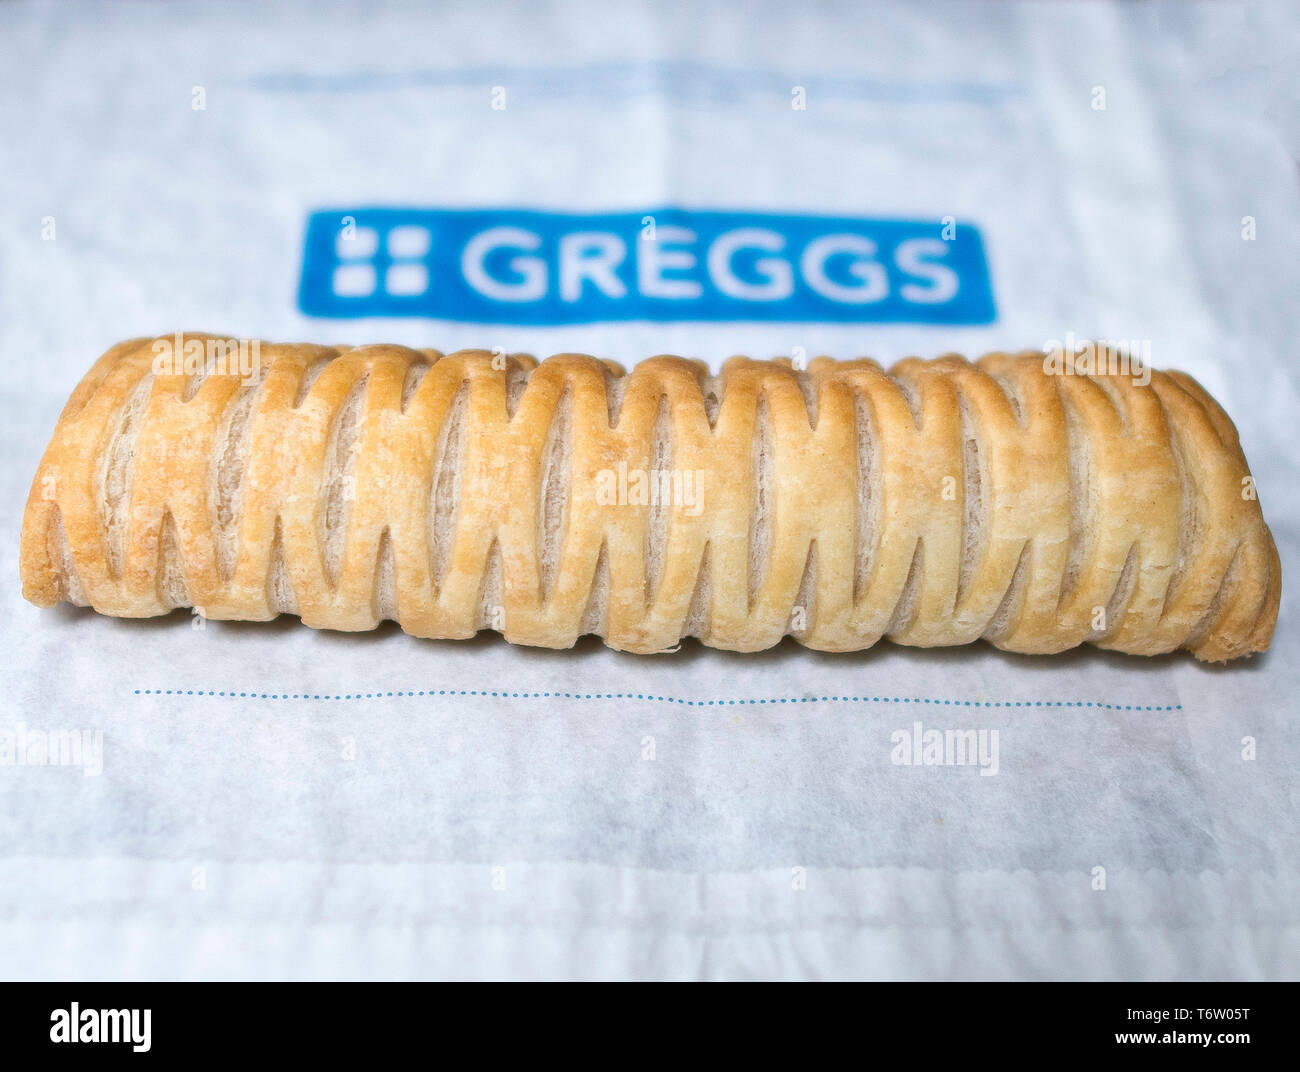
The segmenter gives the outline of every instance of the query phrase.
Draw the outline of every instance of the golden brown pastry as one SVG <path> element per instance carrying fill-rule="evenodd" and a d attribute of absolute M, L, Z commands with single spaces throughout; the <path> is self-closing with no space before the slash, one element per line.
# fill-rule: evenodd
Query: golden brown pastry
<path fill-rule="evenodd" d="M 802 374 L 786 363 L 732 359 L 715 379 L 702 363 L 661 356 L 624 371 L 587 356 L 530 357 L 366 347 L 260 344 L 251 376 L 212 358 L 226 343 L 191 335 L 182 344 L 208 347 L 206 367 L 158 364 L 172 340 L 131 340 L 108 351 L 75 390 L 57 425 L 27 501 L 20 556 L 25 597 L 42 606 L 65 600 L 130 618 L 191 606 L 210 619 L 267 619 L 290 612 L 312 627 L 364 631 L 389 618 L 417 637 L 461 638 L 492 627 L 514 643 L 566 648 L 587 632 L 629 652 L 664 652 L 689 635 L 718 648 L 754 652 L 791 635 L 812 648 L 851 652 L 887 638 L 920 646 L 964 644 L 982 638 L 1015 652 L 1054 653 L 1084 643 L 1145 655 L 1187 647 L 1203 660 L 1225 660 L 1268 648 L 1280 597 L 1280 565 L 1231 422 L 1200 386 L 1183 373 L 1153 373 L 1147 386 L 1126 375 L 1050 375 L 1040 354 L 902 361 L 887 372 L 871 361 L 817 360 Z"/>

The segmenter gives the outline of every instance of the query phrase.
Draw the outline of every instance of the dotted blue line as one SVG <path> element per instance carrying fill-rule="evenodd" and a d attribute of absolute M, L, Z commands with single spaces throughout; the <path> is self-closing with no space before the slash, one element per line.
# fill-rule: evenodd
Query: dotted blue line
<path fill-rule="evenodd" d="M 1182 711 L 1183 705 L 1163 705 L 1117 704 L 1089 701 L 984 701 L 856 695 L 852 696 L 830 695 L 799 697 L 689 699 L 651 693 L 534 691 L 439 689 L 336 694 L 290 693 L 270 693 L 254 691 L 165 689 L 134 689 L 135 695 L 184 696 L 272 700 L 351 701 L 425 697 L 477 697 L 510 699 L 637 700 L 695 707 L 798 704 L 822 702 L 837 702 L 958 706 L 980 708 L 1089 708 L 1103 710 L 1144 711 Z"/>

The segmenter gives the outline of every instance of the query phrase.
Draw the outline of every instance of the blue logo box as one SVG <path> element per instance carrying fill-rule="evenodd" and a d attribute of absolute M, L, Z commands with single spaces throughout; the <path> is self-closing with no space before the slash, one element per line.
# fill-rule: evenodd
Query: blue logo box
<path fill-rule="evenodd" d="M 457 210 L 421 208 L 361 207 L 314 212 L 308 222 L 298 305 L 305 314 L 327 318 L 418 317 L 491 324 L 548 325 L 620 321 L 725 321 L 986 324 L 996 317 L 983 241 L 976 227 L 949 219 L 926 221 L 663 209 L 592 215 L 509 209 Z"/>

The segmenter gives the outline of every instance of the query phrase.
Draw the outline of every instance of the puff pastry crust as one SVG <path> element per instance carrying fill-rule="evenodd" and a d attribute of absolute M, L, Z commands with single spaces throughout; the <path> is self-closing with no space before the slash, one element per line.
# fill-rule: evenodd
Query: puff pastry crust
<path fill-rule="evenodd" d="M 853 652 L 887 637 L 904 645 L 960 645 L 983 638 L 1011 652 L 1054 653 L 1085 643 L 1143 655 L 1188 648 L 1203 660 L 1226 660 L 1268 648 L 1280 598 L 1280 564 L 1231 421 L 1197 383 L 1181 372 L 1154 373 L 1145 387 L 1122 375 L 1049 375 L 1041 353 L 903 361 L 887 371 L 872 361 L 818 359 L 803 373 L 786 363 L 731 359 L 717 378 L 700 362 L 659 356 L 632 369 L 569 353 L 538 362 L 524 355 L 262 343 L 253 382 L 232 372 L 157 373 L 153 339 L 120 343 L 98 361 L 68 400 L 34 480 L 21 535 L 23 594 L 42 607 L 63 599 L 111 615 L 140 618 L 191 605 L 208 618 L 259 620 L 290 612 L 317 629 L 366 630 L 389 618 L 417 637 L 462 638 L 491 627 L 515 643 L 562 648 L 593 632 L 618 650 L 669 651 L 686 635 L 718 648 L 756 652 L 790 634 L 812 649 Z"/>

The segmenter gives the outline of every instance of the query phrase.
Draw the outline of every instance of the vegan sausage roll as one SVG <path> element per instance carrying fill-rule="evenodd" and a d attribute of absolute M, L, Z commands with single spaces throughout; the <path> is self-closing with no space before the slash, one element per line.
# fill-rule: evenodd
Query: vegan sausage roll
<path fill-rule="evenodd" d="M 101 358 L 72 393 L 33 481 L 20 540 L 24 596 L 42 607 L 64 600 L 119 617 L 153 616 L 186 606 L 209 619 L 263 620 L 290 613 L 316 629 L 369 630 L 390 619 L 418 638 L 464 638 L 492 628 L 514 643 L 564 649 L 588 633 L 625 652 L 670 652 L 687 636 L 728 651 L 761 651 L 789 635 L 810 648 L 843 652 L 869 648 L 883 637 L 907 646 L 963 645 L 982 638 L 1013 653 L 1055 653 L 1084 644 L 1147 656 L 1186 648 L 1202 660 L 1228 660 L 1268 648 L 1280 600 L 1280 563 L 1232 423 L 1206 391 L 1184 373 L 1067 372 L 1035 353 L 904 360 L 887 370 L 872 361 L 818 359 L 799 371 L 787 361 L 730 360 L 716 377 L 703 362 L 658 356 L 631 369 L 574 353 L 544 359 L 482 351 L 441 352 L 390 346 L 333 347 L 182 335 L 120 343 Z"/>

